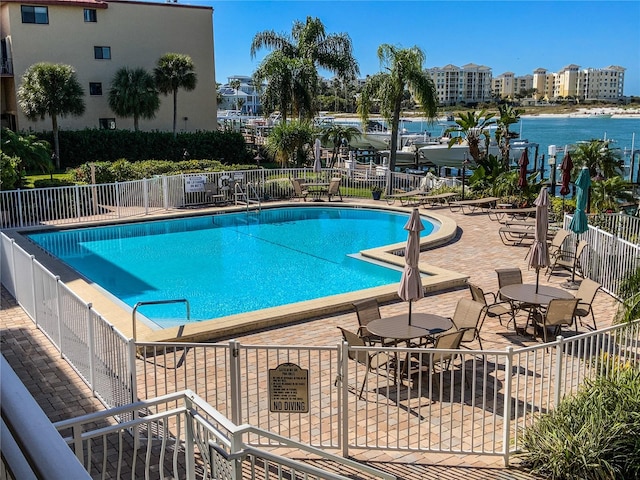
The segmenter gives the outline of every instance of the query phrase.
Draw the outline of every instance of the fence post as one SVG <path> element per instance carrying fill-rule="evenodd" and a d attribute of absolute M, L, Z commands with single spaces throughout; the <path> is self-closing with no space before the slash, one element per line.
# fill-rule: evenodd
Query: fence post
<path fill-rule="evenodd" d="M 119 184 L 116 180 L 115 185 L 115 194 L 116 210 L 117 218 L 121 218 L 120 205 L 119 188 Z"/>
<path fill-rule="evenodd" d="M 143 188 L 143 203 L 145 211 L 145 215 L 148 215 L 149 206 L 148 191 L 148 180 L 145 178 L 143 178 L 143 184 L 142 182 Z"/>
<path fill-rule="evenodd" d="M 342 442 L 342 456 L 348 458 L 349 436 L 348 394 L 349 396 L 348 387 L 349 380 L 348 375 L 348 366 L 347 362 L 348 356 L 348 351 L 349 347 L 347 341 L 342 341 L 338 348 L 339 358 L 338 358 L 340 373 L 340 377 L 337 382 L 340 388 L 339 413 L 341 419 L 340 423 L 342 431 L 339 434 L 340 441 Z"/>
<path fill-rule="evenodd" d="M 91 312 L 92 307 L 92 303 L 87 303 L 87 314 L 86 314 L 88 333 L 89 361 L 89 366 L 90 376 L 89 380 L 91 389 L 94 396 L 96 392 L 95 381 L 95 376 L 94 372 L 95 366 L 95 357 L 94 359 L 95 350 L 94 346 L 95 338 Z"/>
<path fill-rule="evenodd" d="M 60 355 L 63 359 L 63 345 L 62 340 L 63 342 L 62 325 L 62 310 L 63 312 L 62 303 L 62 296 L 60 293 L 61 285 L 63 285 L 59 277 L 56 277 L 56 285 L 57 307 L 57 321 L 59 337 L 58 338 Z"/>
<path fill-rule="evenodd" d="M 169 195 L 168 180 L 167 176 L 162 176 L 162 185 L 163 205 L 165 210 L 169 210 Z"/>
<path fill-rule="evenodd" d="M 38 306 L 36 296 L 35 268 L 35 255 L 30 255 L 31 262 L 30 265 L 30 278 L 31 292 L 33 303 L 34 310 L 33 315 L 36 327 L 38 327 Z"/>
<path fill-rule="evenodd" d="M 560 335 L 556 337 L 556 353 L 555 357 L 556 364 L 555 368 L 554 397 L 554 408 L 557 408 L 560 402 L 561 398 L 562 378 L 561 379 L 562 371 L 562 353 L 564 346 L 564 339 Z"/>
<path fill-rule="evenodd" d="M 22 204 L 22 192 L 19 188 L 17 191 L 18 205 L 19 221 L 19 225 L 20 227 L 24 227 L 24 218 Z"/>
<path fill-rule="evenodd" d="M 193 400 L 186 395 L 184 395 L 185 407 L 185 465 L 185 478 L 188 480 L 195 480 L 195 450 L 194 446 L 195 442 L 194 419 L 191 413 L 193 410 Z"/>
<path fill-rule="evenodd" d="M 503 420 L 503 455 L 505 467 L 509 465 L 510 452 L 511 436 L 511 422 L 512 398 L 517 398 L 512 389 L 513 351 L 514 350 L 512 346 L 506 348 L 505 365 L 505 381 L 504 390 L 505 394 Z"/>
<path fill-rule="evenodd" d="M 79 191 L 79 185 L 75 185 L 74 190 L 74 197 L 76 209 L 76 213 L 78 222 L 82 221 L 81 220 L 81 209 Z"/>
<path fill-rule="evenodd" d="M 232 417 L 231 419 L 234 424 L 239 425 L 242 423 L 241 401 L 241 378 L 239 353 L 240 347 L 240 343 L 234 339 L 229 342 L 229 355 L 231 391 L 231 411 Z"/>

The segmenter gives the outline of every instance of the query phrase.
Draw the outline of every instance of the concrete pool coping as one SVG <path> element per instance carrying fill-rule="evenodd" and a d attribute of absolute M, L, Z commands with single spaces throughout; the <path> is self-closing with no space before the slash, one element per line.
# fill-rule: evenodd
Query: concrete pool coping
<path fill-rule="evenodd" d="M 346 293 L 203 321 L 156 330 L 139 320 L 136 325 L 136 335 L 138 341 L 203 341 L 229 337 L 279 325 L 352 310 L 354 301 L 375 296 L 380 302 L 398 301 L 398 283 Z M 107 221 L 77 223 L 51 226 L 44 225 L 30 228 L 7 230 L 3 231 L 47 269 L 59 277 L 62 282 L 83 301 L 91 304 L 93 309 L 128 338 L 133 336 L 132 308 L 128 307 L 80 275 L 76 271 L 47 253 L 23 235 L 37 231 L 57 230 L 138 222 L 246 211 L 246 206 L 238 207 L 163 212 L 147 216 Z M 465 285 L 469 276 L 420 262 L 420 269 L 423 274 L 423 285 L 425 292 L 433 292 Z M 439 224 L 438 230 L 421 240 L 421 250 L 442 245 L 452 240 L 457 235 L 457 225 L 453 219 L 430 212 L 421 216 L 433 219 Z M 349 201 L 340 203 L 324 204 L 281 202 L 263 205 L 263 209 L 282 207 L 368 208 L 405 213 L 410 212 L 412 208 Z M 362 251 L 362 255 L 372 260 L 403 267 L 404 259 L 401 253 L 405 246 L 405 241 Z"/>

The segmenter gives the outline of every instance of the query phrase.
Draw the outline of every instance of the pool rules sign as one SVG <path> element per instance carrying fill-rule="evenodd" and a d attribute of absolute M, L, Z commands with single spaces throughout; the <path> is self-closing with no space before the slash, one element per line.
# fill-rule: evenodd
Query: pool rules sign
<path fill-rule="evenodd" d="M 269 403 L 271 412 L 280 413 L 308 413 L 309 409 L 309 389 L 308 370 L 302 369 L 297 365 L 293 363 L 285 363 L 279 365 L 274 369 L 269 369 Z"/>

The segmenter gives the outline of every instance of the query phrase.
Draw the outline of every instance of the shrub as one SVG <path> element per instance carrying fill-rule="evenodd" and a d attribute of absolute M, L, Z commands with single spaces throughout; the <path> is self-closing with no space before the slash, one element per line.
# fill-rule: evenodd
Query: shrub
<path fill-rule="evenodd" d="M 524 452 L 519 454 L 523 461 L 522 465 L 534 474 L 556 479 L 586 480 L 605 479 L 631 479 L 640 477 L 640 370 L 639 366 L 621 365 L 607 377 L 602 376 L 587 382 L 576 395 L 564 398 L 556 409 L 541 416 L 533 425 L 526 429 L 522 438 Z"/>
<path fill-rule="evenodd" d="M 13 190 L 19 183 L 21 177 L 18 171 L 18 166 L 20 161 L 19 158 L 10 156 L 0 151 L 0 190 Z"/>

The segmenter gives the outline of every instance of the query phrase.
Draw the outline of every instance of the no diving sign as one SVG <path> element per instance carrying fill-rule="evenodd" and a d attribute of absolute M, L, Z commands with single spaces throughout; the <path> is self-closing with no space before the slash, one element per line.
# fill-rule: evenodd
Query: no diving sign
<path fill-rule="evenodd" d="M 273 369 L 269 369 L 269 406 L 271 412 L 282 413 L 308 413 L 309 409 L 308 392 L 309 388 L 308 377 L 308 370 L 302 369 L 297 365 L 292 363 L 284 363 Z"/>

